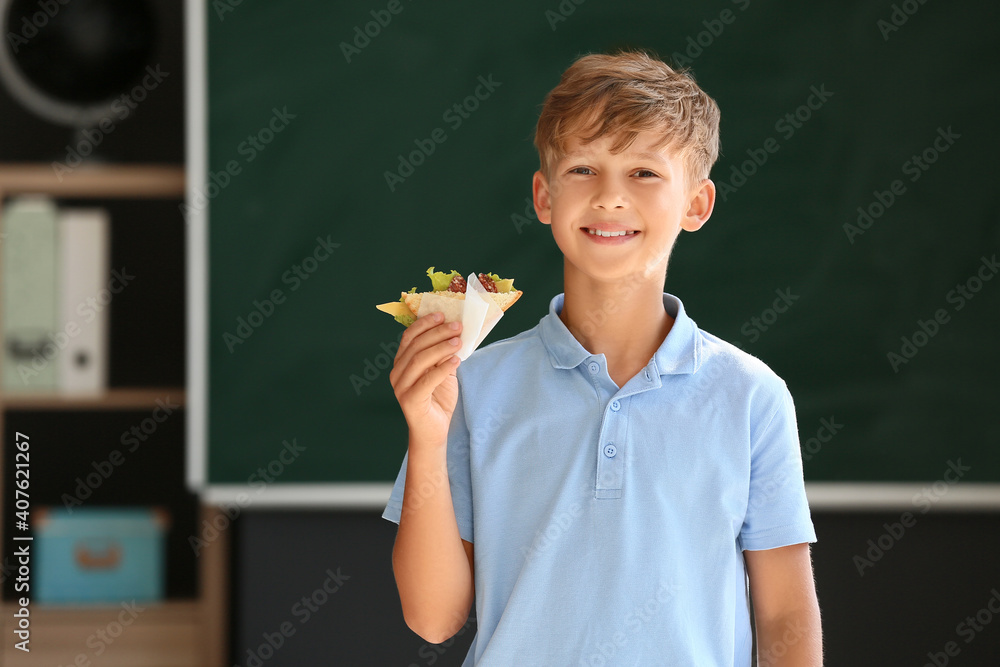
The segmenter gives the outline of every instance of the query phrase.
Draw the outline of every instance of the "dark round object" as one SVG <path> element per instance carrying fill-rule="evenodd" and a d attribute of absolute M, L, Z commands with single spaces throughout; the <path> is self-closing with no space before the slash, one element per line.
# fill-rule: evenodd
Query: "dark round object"
<path fill-rule="evenodd" d="M 59 0 L 42 4 L 35 0 L 11 0 L 7 18 L 7 30 L 25 39 L 4 45 L 27 80 L 47 95 L 70 104 L 90 104 L 103 101 L 123 93 L 137 81 L 148 66 L 155 42 L 155 19 L 147 3 L 140 0 L 70 0 L 64 4 Z"/>

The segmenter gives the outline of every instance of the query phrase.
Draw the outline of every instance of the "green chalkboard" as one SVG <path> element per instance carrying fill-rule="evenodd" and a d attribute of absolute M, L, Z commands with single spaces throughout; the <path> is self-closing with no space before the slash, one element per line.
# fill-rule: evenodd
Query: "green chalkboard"
<path fill-rule="evenodd" d="M 690 63 L 699 82 L 722 107 L 722 155 L 712 174 L 721 191 L 714 216 L 700 232 L 682 235 L 671 261 L 666 290 L 680 296 L 698 325 L 761 358 L 786 380 L 795 398 L 808 480 L 889 481 L 937 480 L 954 459 L 971 468 L 964 480 L 1000 481 L 1000 420 L 998 414 L 1000 279 L 992 260 L 1000 251 L 993 178 L 999 145 L 996 119 L 997 5 L 984 3 L 904 3 L 911 15 L 889 2 L 804 3 L 784 1 L 647 2 L 563 1 L 330 3 L 316 0 L 206 4 L 208 34 L 209 252 L 209 483 L 245 483 L 279 458 L 293 438 L 299 449 L 269 473 L 276 482 L 392 481 L 406 448 L 406 428 L 391 391 L 386 366 L 402 328 L 373 306 L 422 281 L 427 266 L 513 275 L 525 295 L 489 338 L 507 337 L 536 324 L 561 286 L 561 257 L 547 227 L 532 219 L 529 182 L 538 162 L 531 141 L 539 104 L 579 54 L 639 46 Z"/>

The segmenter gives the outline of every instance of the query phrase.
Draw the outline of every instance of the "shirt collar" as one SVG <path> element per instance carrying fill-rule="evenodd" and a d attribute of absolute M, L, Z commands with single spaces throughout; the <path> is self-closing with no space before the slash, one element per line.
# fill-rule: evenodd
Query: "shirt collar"
<path fill-rule="evenodd" d="M 697 325 L 686 313 L 680 298 L 664 292 L 663 297 L 664 308 L 675 320 L 671 330 L 654 354 L 651 362 L 659 375 L 695 373 L 701 363 L 701 339 Z M 569 331 L 559 317 L 564 301 L 564 294 L 560 293 L 551 299 L 549 313 L 540 320 L 540 336 L 549 354 L 550 361 L 555 368 L 574 368 L 592 356 Z"/>

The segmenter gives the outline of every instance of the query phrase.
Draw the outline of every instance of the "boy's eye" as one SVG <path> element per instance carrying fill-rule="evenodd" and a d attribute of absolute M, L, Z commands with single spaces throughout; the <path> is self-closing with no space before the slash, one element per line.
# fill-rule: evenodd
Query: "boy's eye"
<path fill-rule="evenodd" d="M 647 177 L 656 177 L 657 175 L 656 173 L 651 171 L 647 169 L 641 169 L 636 172 L 636 176 Z"/>
<path fill-rule="evenodd" d="M 593 173 L 589 167 L 580 166 L 582 167 L 576 167 L 569 170 L 569 173 Z"/>

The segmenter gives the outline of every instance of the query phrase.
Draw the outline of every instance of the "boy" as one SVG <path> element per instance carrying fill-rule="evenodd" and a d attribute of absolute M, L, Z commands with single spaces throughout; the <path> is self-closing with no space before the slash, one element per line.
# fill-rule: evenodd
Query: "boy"
<path fill-rule="evenodd" d="M 691 78 L 640 52 L 580 57 L 546 98 L 535 133 L 541 165 L 532 182 L 537 219 L 549 226 L 564 257 L 564 293 L 552 298 L 549 314 L 533 329 L 483 348 L 457 366 L 458 327 L 429 314 L 405 331 L 389 377 L 409 427 L 408 451 L 383 517 L 399 523 L 392 564 L 408 626 L 430 642 L 440 643 L 461 629 L 474 602 L 478 631 L 464 665 L 684 665 L 751 665 L 748 582 L 752 598 L 760 664 L 821 665 L 820 625 L 808 544 L 816 539 L 806 503 L 793 404 L 785 383 L 762 362 L 696 327 L 678 298 L 663 292 L 668 258 L 679 232 L 699 230 L 712 213 L 716 190 L 708 174 L 718 155 L 718 106 Z"/>

